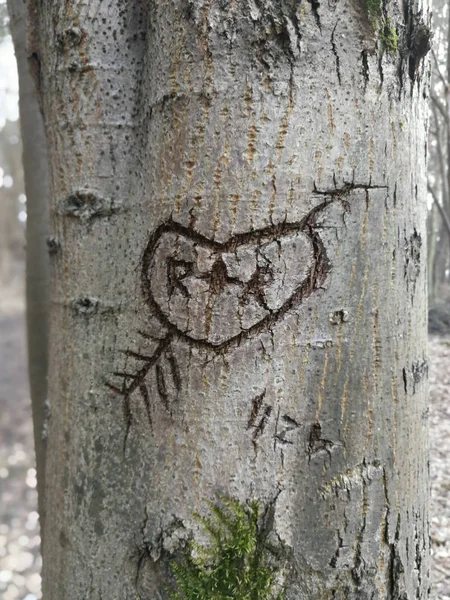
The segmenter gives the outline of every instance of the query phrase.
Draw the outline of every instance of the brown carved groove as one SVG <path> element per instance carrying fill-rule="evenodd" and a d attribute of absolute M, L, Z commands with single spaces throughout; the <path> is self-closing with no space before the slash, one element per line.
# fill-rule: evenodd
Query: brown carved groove
<path fill-rule="evenodd" d="M 142 292 L 152 312 L 175 338 L 179 338 L 194 346 L 220 353 L 238 345 L 245 340 L 256 336 L 269 329 L 290 310 L 321 287 L 330 269 L 330 264 L 323 244 L 318 234 L 314 229 L 317 214 L 332 202 L 334 198 L 329 198 L 316 207 L 298 223 L 289 223 L 285 222 L 262 229 L 231 236 L 228 241 L 222 243 L 208 238 L 193 229 L 184 226 L 170 219 L 159 226 L 151 236 L 142 258 L 141 282 Z M 189 333 L 181 330 L 164 314 L 152 293 L 151 288 L 152 260 L 160 239 L 165 233 L 174 232 L 194 242 L 211 250 L 222 253 L 232 252 L 244 244 L 253 244 L 257 246 L 266 242 L 273 241 L 290 233 L 301 232 L 305 232 L 312 242 L 313 252 L 313 264 L 307 276 L 285 303 L 277 311 L 270 311 L 261 321 L 220 343 L 215 344 L 209 341 L 190 337 Z M 228 278 L 215 264 L 216 273 L 211 278 L 216 286 L 236 281 L 232 278 Z M 172 277 L 169 281 L 172 286 L 180 286 L 180 282 L 175 282 Z M 257 282 L 251 281 L 247 287 L 253 285 L 257 286 Z M 187 295 L 187 289 L 182 292 Z"/>
<path fill-rule="evenodd" d="M 137 389 L 144 402 L 150 427 L 152 423 L 150 394 L 145 379 L 151 369 L 155 367 L 157 391 L 163 406 L 172 415 L 171 400 L 168 393 L 167 378 L 170 377 L 177 396 L 182 386 L 182 378 L 178 363 L 171 349 L 173 340 L 181 340 L 194 347 L 222 354 L 270 329 L 290 311 L 322 286 L 331 267 L 324 245 L 316 229 L 317 216 L 332 202 L 341 201 L 347 211 L 347 202 L 344 197 L 356 189 L 367 189 L 379 187 L 347 184 L 342 188 L 324 191 L 314 190 L 314 194 L 325 198 L 300 221 L 292 223 L 284 222 L 260 229 L 234 235 L 223 243 L 208 238 L 192 228 L 186 227 L 170 218 L 154 230 L 143 253 L 141 268 L 141 287 L 142 293 L 152 313 L 167 330 L 163 338 L 155 338 L 148 332 L 138 331 L 145 338 L 159 343 L 150 357 L 131 350 L 123 351 L 126 355 L 143 361 L 143 366 L 134 373 L 116 371 L 114 375 L 122 378 L 122 386 L 117 386 L 107 382 L 108 387 L 124 397 L 124 411 L 127 423 L 126 441 L 132 419 L 130 397 Z M 187 331 L 180 330 L 164 313 L 153 295 L 151 287 L 152 263 L 159 241 L 163 235 L 171 232 L 177 234 L 192 242 L 220 254 L 234 252 L 240 246 L 247 244 L 259 245 L 276 241 L 283 236 L 303 232 L 310 239 L 313 253 L 311 266 L 305 278 L 278 310 L 271 310 L 266 306 L 268 314 L 255 324 L 219 343 L 191 337 Z M 262 406 L 264 393 L 253 400 L 247 428 L 253 428 L 253 444 L 263 432 L 273 408 L 267 405 Z M 192 270 L 189 261 L 177 260 L 170 256 L 167 260 L 167 284 L 188 298 L 189 292 L 176 273 L 178 268 L 189 274 Z M 219 258 L 214 264 L 209 277 L 211 293 L 230 283 L 244 285 L 229 276 Z M 246 285 L 242 293 L 262 297 L 258 271 Z M 315 439 L 313 432 L 309 446 L 310 453 L 314 452 L 323 440 Z M 255 422 L 261 408 L 265 408 L 257 426 Z M 166 370 L 158 363 L 164 355 L 166 362 Z"/>

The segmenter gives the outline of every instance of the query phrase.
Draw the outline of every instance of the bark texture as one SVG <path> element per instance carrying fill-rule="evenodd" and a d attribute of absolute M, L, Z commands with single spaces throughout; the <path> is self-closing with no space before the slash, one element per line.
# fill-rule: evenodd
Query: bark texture
<path fill-rule="evenodd" d="M 398 50 L 387 53 L 363 2 L 272 2 L 268 0 L 76 1 L 35 0 L 36 57 L 52 167 L 52 230 L 55 240 L 51 302 L 50 420 L 46 482 L 48 520 L 45 528 L 43 580 L 45 600 L 165 598 L 169 561 L 197 528 L 191 510 L 204 511 L 204 500 L 220 492 L 245 500 L 254 496 L 271 509 L 271 545 L 286 587 L 286 599 L 426 599 L 428 587 L 428 520 L 425 196 L 427 66 L 417 32 L 428 19 L 427 5 L 384 6 L 399 34 Z"/>
<path fill-rule="evenodd" d="M 42 530 L 45 511 L 44 492 L 46 419 L 48 409 L 47 394 L 48 342 L 49 264 L 47 246 L 47 238 L 49 234 L 49 182 L 47 148 L 43 121 L 33 79 L 31 74 L 26 46 L 27 12 L 25 0 L 8 0 L 8 10 L 10 18 L 10 28 L 14 46 L 19 78 L 20 95 L 19 100 L 25 186 L 27 202 L 26 251 L 26 308 L 29 376 L 32 405 L 37 472 L 40 523 Z"/>

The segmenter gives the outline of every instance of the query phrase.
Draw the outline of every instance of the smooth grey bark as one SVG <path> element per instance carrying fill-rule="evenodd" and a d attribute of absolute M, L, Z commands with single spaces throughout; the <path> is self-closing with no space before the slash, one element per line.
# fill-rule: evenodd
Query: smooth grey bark
<path fill-rule="evenodd" d="M 205 500 L 224 492 L 245 501 L 253 496 L 272 509 L 271 543 L 286 587 L 286 599 L 426 599 L 429 586 L 426 313 L 426 105 L 428 69 L 415 35 L 428 16 L 427 5 L 385 5 L 400 35 L 398 53 L 388 55 L 370 23 L 363 4 L 355 0 L 319 4 L 237 0 L 229 3 L 175 0 L 62 2 L 35 0 L 35 54 L 50 152 L 52 231 L 57 242 L 51 298 L 50 420 L 46 482 L 47 519 L 44 539 L 43 588 L 45 600 L 164 598 L 170 580 L 168 563 L 197 527 L 191 511 L 205 511 Z"/>
<path fill-rule="evenodd" d="M 29 377 L 33 419 L 40 521 L 42 531 L 45 512 L 44 491 L 45 456 L 45 423 L 47 411 L 48 331 L 49 273 L 49 264 L 47 246 L 47 238 L 49 234 L 49 189 L 48 160 L 44 127 L 34 83 L 29 67 L 26 45 L 27 17 L 26 4 L 24 0 L 8 0 L 8 10 L 10 17 L 10 28 L 16 56 L 19 80 L 19 102 L 25 187 L 27 202 L 26 247 L 26 307 Z"/>

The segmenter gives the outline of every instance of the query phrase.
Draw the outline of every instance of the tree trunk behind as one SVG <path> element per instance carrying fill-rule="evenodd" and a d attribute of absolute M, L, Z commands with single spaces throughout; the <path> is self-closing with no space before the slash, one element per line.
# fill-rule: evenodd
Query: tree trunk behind
<path fill-rule="evenodd" d="M 7 119 L 2 125 L 0 133 L 0 252 L 0 283 L 1 289 L 6 286 L 14 285 L 14 280 L 18 278 L 21 264 L 24 257 L 24 226 L 18 219 L 19 205 L 18 197 L 23 189 L 21 146 L 17 138 L 18 128 L 16 123 Z"/>
<path fill-rule="evenodd" d="M 48 335 L 49 267 L 47 247 L 47 239 L 49 232 L 49 186 L 48 163 L 44 126 L 33 79 L 30 70 L 26 48 L 27 12 L 25 0 L 8 0 L 8 10 L 10 17 L 10 28 L 15 50 L 19 79 L 19 104 L 23 153 L 23 162 L 27 203 L 26 248 L 26 307 L 29 377 L 33 416 L 38 488 L 40 522 L 42 531 L 45 510 L 44 495 L 45 452 L 47 400 Z"/>
<path fill-rule="evenodd" d="M 400 15 L 397 3 L 385 7 L 400 36 L 398 49 L 389 53 L 360 2 L 298 3 L 236 0 L 230 3 L 193 1 L 35 2 L 36 46 L 52 173 L 52 230 L 59 251 L 53 255 L 50 380 L 51 416 L 46 477 L 47 520 L 44 539 L 43 587 L 45 600 L 165 598 L 170 561 L 196 526 L 192 510 L 205 511 L 205 500 L 223 492 L 244 501 L 254 497 L 271 510 L 272 542 L 286 589 L 286 599 L 426 599 L 428 587 L 428 491 L 426 313 L 426 100 L 428 73 L 418 41 L 420 7 L 408 5 Z"/>
<path fill-rule="evenodd" d="M 438 210 L 435 205 L 437 203 L 435 199 L 432 206 L 428 212 L 427 219 L 427 266 L 428 282 L 427 280 L 428 294 L 428 300 L 431 304 L 436 299 L 437 295 L 437 291 L 436 262 L 435 260 L 437 251 L 436 228 L 437 214 Z"/>
<path fill-rule="evenodd" d="M 17 246 L 20 230 L 18 226 L 17 211 L 17 199 L 4 188 L 0 189 L 0 286 L 7 286 L 12 280 L 15 273 Z"/>

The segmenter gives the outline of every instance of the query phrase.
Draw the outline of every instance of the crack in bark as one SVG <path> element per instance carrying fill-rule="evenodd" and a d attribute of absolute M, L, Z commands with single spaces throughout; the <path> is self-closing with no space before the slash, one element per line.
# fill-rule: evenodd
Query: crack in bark
<path fill-rule="evenodd" d="M 149 518 L 149 517 L 146 503 L 144 506 L 144 516 L 140 531 L 142 539 L 142 545 L 139 546 L 139 551 L 136 569 L 135 581 L 134 582 L 135 589 L 139 599 L 140 600 L 142 597 L 139 591 L 139 581 L 142 568 L 143 568 L 144 562 L 148 555 L 148 550 L 146 540 L 146 530 Z"/>
<path fill-rule="evenodd" d="M 335 555 L 331 558 L 330 563 L 331 568 L 336 568 L 338 562 L 340 551 L 344 546 L 344 541 L 343 537 L 342 537 L 339 529 L 337 530 L 338 546 L 335 553 Z"/>
<path fill-rule="evenodd" d="M 426 22 L 422 10 L 414 13 L 415 5 L 411 2 L 403 2 L 404 10 L 403 16 L 404 20 L 404 25 L 401 29 L 402 33 L 400 37 L 398 45 L 399 51 L 398 73 L 399 87 L 399 93 L 398 97 L 401 101 L 403 90 L 405 86 L 404 76 L 409 77 L 410 83 L 410 93 L 412 97 L 415 81 L 420 85 L 419 68 L 422 63 L 424 58 L 431 49 L 431 43 L 432 33 L 430 27 L 430 14 L 428 13 Z"/>
<path fill-rule="evenodd" d="M 362 485 L 362 520 L 361 525 L 357 534 L 356 547 L 354 559 L 354 566 L 351 570 L 351 575 L 359 590 L 363 583 L 363 579 L 365 570 L 365 566 L 363 556 L 363 548 L 362 550 L 364 534 L 366 529 L 367 521 L 367 508 L 368 504 L 367 491 L 367 480 L 362 471 L 361 475 Z"/>
<path fill-rule="evenodd" d="M 342 84 L 341 79 L 340 64 L 340 60 L 335 41 L 335 33 L 338 23 L 337 21 L 331 33 L 331 40 L 330 38 L 332 49 L 332 51 L 335 57 L 336 69 L 337 76 L 339 85 L 341 85 Z"/>
<path fill-rule="evenodd" d="M 296 11 L 294 5 L 291 7 L 282 3 L 275 3 L 269 0 L 255 0 L 254 2 L 257 12 L 250 9 L 251 17 L 254 22 L 259 22 L 261 27 L 259 45 L 266 48 L 272 59 L 276 58 L 268 48 L 271 43 L 280 49 L 283 57 L 287 59 L 291 66 L 300 54 L 300 47 L 301 33 Z M 274 66 L 268 61 L 263 56 L 258 57 L 264 65 L 270 69 Z"/>
<path fill-rule="evenodd" d="M 390 595 L 391 598 L 397 600 L 408 600 L 407 594 L 401 588 L 400 578 L 404 575 L 404 567 L 398 550 L 398 546 L 400 541 L 401 530 L 400 523 L 400 515 L 398 515 L 397 520 L 394 542 L 389 544 L 390 550 L 390 554 L 388 574 L 388 579 Z"/>
<path fill-rule="evenodd" d="M 369 78 L 370 74 L 368 59 L 368 50 L 364 49 L 361 53 L 362 69 L 362 73 L 364 81 L 364 91 L 366 91 L 367 86 L 369 82 Z"/>
<path fill-rule="evenodd" d="M 384 79 L 383 62 L 382 64 L 383 58 L 383 54 L 380 54 L 379 58 L 378 59 L 378 69 L 380 80 L 380 89 L 383 87 Z"/>
<path fill-rule="evenodd" d="M 418 574 L 418 588 L 417 593 L 422 587 L 422 575 L 421 571 L 422 559 L 422 553 L 421 551 L 419 537 L 418 538 L 417 521 L 419 515 L 417 514 L 415 518 L 414 530 L 415 548 L 415 558 L 414 558 Z"/>
<path fill-rule="evenodd" d="M 319 0 L 308 0 L 308 1 L 311 6 L 311 8 L 316 24 L 322 34 L 322 30 L 320 16 L 319 14 L 320 2 Z"/>
<path fill-rule="evenodd" d="M 412 83 L 413 84 L 417 76 L 419 65 L 431 48 L 431 42 L 432 34 L 429 26 L 423 20 L 421 10 L 415 16 L 411 13 L 409 17 L 409 28 L 407 36 L 407 41 L 409 54 L 408 61 L 408 73 Z"/>
<path fill-rule="evenodd" d="M 408 394 L 409 382 L 412 383 L 412 387 L 411 392 L 413 396 L 416 392 L 416 388 L 420 383 L 423 379 L 428 377 L 428 362 L 425 358 L 416 360 L 411 363 L 411 367 L 405 366 L 402 370 L 402 374 L 405 394 Z"/>

